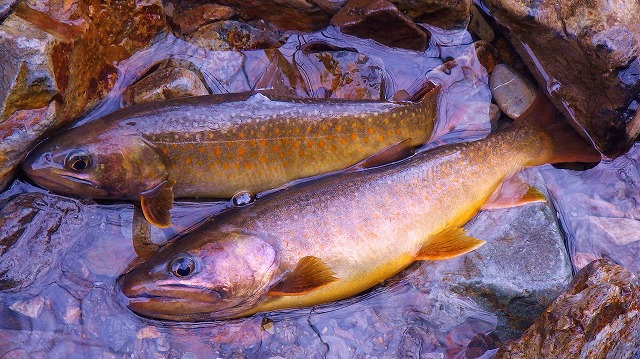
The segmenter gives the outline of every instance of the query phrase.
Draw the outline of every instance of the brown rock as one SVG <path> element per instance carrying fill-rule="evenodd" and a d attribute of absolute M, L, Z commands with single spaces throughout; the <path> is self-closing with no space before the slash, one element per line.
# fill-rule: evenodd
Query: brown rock
<path fill-rule="evenodd" d="M 56 124 L 56 109 L 60 106 L 55 102 L 51 102 L 49 106 L 38 109 L 24 110 L 15 111 L 6 121 L 0 123 L 0 189 L 5 188 L 12 177 L 14 169 L 24 158 L 28 152 L 46 131 Z"/>
<path fill-rule="evenodd" d="M 498 22 L 509 29 L 510 41 L 525 61 L 537 80 L 550 95 L 556 106 L 563 112 L 578 131 L 586 131 L 582 136 L 592 139 L 597 148 L 611 157 L 627 149 L 629 143 L 625 129 L 627 118 L 622 115 L 640 90 L 640 63 L 638 57 L 640 38 L 639 3 L 624 1 L 601 1 L 525 2 L 505 0 L 485 0 L 485 4 Z"/>
<path fill-rule="evenodd" d="M 209 94 L 208 90 L 201 79 L 201 75 L 187 68 L 181 67 L 170 67 L 157 70 L 128 87 L 122 94 L 124 107 L 148 102 L 168 99 L 172 98 L 205 95 Z"/>
<path fill-rule="evenodd" d="M 329 0 L 317 1 L 321 6 L 316 5 L 313 1 L 302 0 L 282 1 L 240 0 L 219 0 L 217 3 L 231 7 L 237 10 L 244 19 L 263 19 L 283 29 L 288 30 L 313 31 L 326 27 L 334 10 L 341 1 L 331 1 Z M 184 1 L 176 1 L 179 3 Z"/>
<path fill-rule="evenodd" d="M 383 73 L 381 66 L 367 56 L 356 52 L 343 50 L 341 51 L 327 51 L 311 53 L 297 63 L 308 82 L 308 91 L 314 91 L 308 94 L 312 97 L 323 98 L 366 99 L 382 99 Z"/>
<path fill-rule="evenodd" d="M 426 23 L 440 27 L 445 29 L 462 27 L 466 26 L 470 16 L 471 0 L 388 0 L 392 3 L 396 5 L 398 9 L 417 22 Z"/>
<path fill-rule="evenodd" d="M 189 41 L 198 46 L 211 50 L 244 50 L 278 48 L 281 44 L 277 34 L 268 30 L 259 29 L 245 23 L 230 20 L 228 21 L 222 21 L 206 25 L 188 37 Z"/>
<path fill-rule="evenodd" d="M 118 74 L 114 64 L 128 57 L 140 48 L 147 46 L 158 33 L 166 28 L 163 10 L 160 1 L 141 2 L 115 1 L 108 4 L 95 0 L 79 0 L 73 1 L 53 0 L 46 2 L 33 2 L 33 8 L 22 3 L 16 6 L 14 11 L 0 26 L 0 122 L 0 150 L 0 189 L 9 181 L 8 175 L 31 147 L 47 133 L 69 124 L 71 120 L 97 103 L 112 87 Z M 60 100 L 54 115 L 49 105 L 53 99 Z M 38 118 L 42 119 L 42 123 L 34 122 Z M 34 110 L 27 114 L 22 110 Z M 22 118 L 28 123 L 20 123 Z"/>
<path fill-rule="evenodd" d="M 385 0 L 351 0 L 331 19 L 330 24 L 338 27 L 344 33 L 362 38 L 370 38 L 384 45 L 418 51 L 424 51 L 427 47 L 430 35 L 427 31 L 417 26 L 406 16 L 402 13 L 392 4 Z"/>
<path fill-rule="evenodd" d="M 35 28 L 29 21 L 28 12 L 35 12 L 23 4 L 20 9 L 26 9 L 11 15 L 0 26 L 0 62 L 2 69 L 0 80 L 0 123 L 18 110 L 35 109 L 47 106 L 54 96 L 59 95 L 66 89 L 66 73 L 65 68 L 67 59 L 60 55 L 70 50 L 69 38 L 60 32 L 56 33 L 47 30 L 57 25 L 62 28 L 67 26 L 51 20 L 52 25 L 48 28 Z"/>
<path fill-rule="evenodd" d="M 204 4 L 176 14 L 170 18 L 170 22 L 177 36 L 185 36 L 191 34 L 203 26 L 217 21 L 230 19 L 236 12 L 230 7 L 213 4 Z"/>
<path fill-rule="evenodd" d="M 636 275 L 619 266 L 605 260 L 597 260 L 582 269 L 573 280 L 568 290 L 557 299 L 536 321 L 519 340 L 509 342 L 500 348 L 494 358 L 632 358 L 640 349 L 640 281 Z"/>

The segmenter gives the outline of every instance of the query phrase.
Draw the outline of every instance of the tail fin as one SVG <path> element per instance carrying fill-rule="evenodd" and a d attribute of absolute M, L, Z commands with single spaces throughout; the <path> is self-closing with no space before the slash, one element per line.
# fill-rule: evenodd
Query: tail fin
<path fill-rule="evenodd" d="M 537 96 L 531 106 L 518 118 L 514 121 L 515 129 L 523 127 L 532 127 L 543 134 L 547 143 L 547 151 L 544 151 L 544 158 L 539 158 L 539 164 L 546 163 L 567 163 L 571 162 L 598 163 L 602 158 L 601 154 L 576 132 L 576 130 L 563 120 L 556 109 L 550 101 L 542 92 L 538 92 Z"/>

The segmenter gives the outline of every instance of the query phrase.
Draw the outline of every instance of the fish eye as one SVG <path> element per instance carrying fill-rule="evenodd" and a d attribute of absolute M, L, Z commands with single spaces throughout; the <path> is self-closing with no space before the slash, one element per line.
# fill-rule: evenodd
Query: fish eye
<path fill-rule="evenodd" d="M 91 164 L 91 160 L 90 156 L 83 151 L 76 151 L 71 153 L 66 157 L 65 162 L 65 167 L 74 171 L 80 172 L 88 168 Z"/>
<path fill-rule="evenodd" d="M 192 257 L 186 254 L 182 254 L 177 256 L 170 262 L 169 267 L 170 272 L 175 276 L 179 278 L 184 278 L 189 276 L 194 273 L 196 264 Z"/>

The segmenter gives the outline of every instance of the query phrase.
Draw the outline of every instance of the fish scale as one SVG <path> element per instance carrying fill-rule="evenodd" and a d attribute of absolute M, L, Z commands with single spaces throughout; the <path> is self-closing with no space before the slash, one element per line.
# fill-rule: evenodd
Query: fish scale
<path fill-rule="evenodd" d="M 123 294 L 129 298 L 129 308 L 141 315 L 168 320 L 210 320 L 234 318 L 272 310 L 311 306 L 341 299 L 357 294 L 389 278 L 417 260 L 451 258 L 471 251 L 485 242 L 465 235 L 462 226 L 516 173 L 525 167 L 555 162 L 600 160 L 599 153 L 588 146 L 566 123 L 556 127 L 555 114 L 546 100 L 539 99 L 524 119 L 509 128 L 474 142 L 455 144 L 420 152 L 402 161 L 361 171 L 341 173 L 275 193 L 249 206 L 228 211 L 166 246 L 118 281 Z M 529 191 L 511 199 L 515 205 L 542 200 L 541 194 L 532 197 Z M 185 275 L 172 272 L 177 260 L 189 265 Z M 234 275 L 220 274 L 231 269 Z"/>
<path fill-rule="evenodd" d="M 257 193 L 281 186 L 293 180 L 344 169 L 390 146 L 403 142 L 403 146 L 412 147 L 425 143 L 433 130 L 438 89 L 433 87 L 419 102 L 362 101 L 319 99 L 301 100 L 255 93 L 216 95 L 177 99 L 140 105 L 118 111 L 55 136 L 34 149 L 23 165 L 24 170 L 35 183 L 56 192 L 73 196 L 107 199 L 140 200 L 145 215 L 151 223 L 163 227 L 170 225 L 169 209 L 174 198 L 202 197 L 228 198 L 241 191 Z M 68 168 L 74 163 L 87 167 L 80 170 Z"/>

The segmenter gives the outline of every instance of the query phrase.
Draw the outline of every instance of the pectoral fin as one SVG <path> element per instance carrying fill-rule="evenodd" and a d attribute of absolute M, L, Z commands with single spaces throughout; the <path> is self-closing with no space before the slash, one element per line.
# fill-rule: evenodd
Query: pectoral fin
<path fill-rule="evenodd" d="M 469 252 L 483 245 L 485 241 L 472 237 L 468 236 L 462 228 L 448 228 L 429 239 L 418 252 L 416 255 L 416 260 L 440 260 L 452 258 Z"/>
<path fill-rule="evenodd" d="M 272 296 L 296 296 L 305 294 L 338 280 L 334 275 L 336 274 L 323 262 L 319 258 L 312 256 L 306 256 L 299 260 L 294 270 L 287 274 L 277 283 L 271 287 L 267 295 Z"/>
<path fill-rule="evenodd" d="M 360 170 L 379 166 L 401 160 L 415 154 L 415 147 L 411 146 L 411 139 L 406 139 L 384 149 L 379 152 L 374 154 L 355 164 L 348 168 L 347 171 L 352 172 Z"/>
<path fill-rule="evenodd" d="M 168 228 L 171 224 L 171 220 L 169 211 L 172 207 L 174 197 L 172 188 L 176 181 L 169 180 L 163 182 L 152 190 L 145 192 L 141 195 L 141 206 L 145 217 L 151 224 L 160 228 Z"/>
<path fill-rule="evenodd" d="M 481 209 L 485 210 L 494 209 L 499 209 L 515 207 L 530 203 L 541 202 L 546 202 L 546 197 L 538 190 L 517 177 L 513 176 L 506 179 L 494 193 Z"/>
<path fill-rule="evenodd" d="M 132 222 L 132 241 L 134 249 L 139 258 L 145 259 L 159 250 L 159 246 L 151 241 L 151 233 L 149 223 L 145 218 L 141 208 L 136 204 L 134 207 Z"/>

